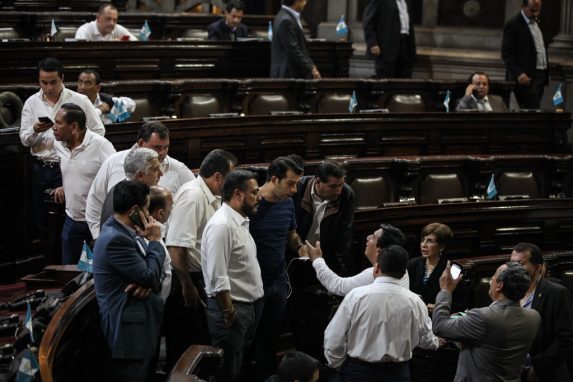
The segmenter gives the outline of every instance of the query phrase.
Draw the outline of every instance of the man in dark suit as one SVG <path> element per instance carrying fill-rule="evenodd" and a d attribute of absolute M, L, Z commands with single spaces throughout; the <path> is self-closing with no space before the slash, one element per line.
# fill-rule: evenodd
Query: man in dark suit
<path fill-rule="evenodd" d="M 487 74 L 483 72 L 474 72 L 469 78 L 469 84 L 466 89 L 464 97 L 460 99 L 456 108 L 456 111 L 472 110 L 483 112 L 507 112 L 508 110 L 502 97 L 495 95 L 489 93 L 489 78 Z"/>
<path fill-rule="evenodd" d="M 94 248 L 94 283 L 100 311 L 101 327 L 110 349 L 111 361 L 106 367 L 107 381 L 146 381 L 151 371 L 151 361 L 157 348 L 163 309 L 163 302 L 159 294 L 163 275 L 163 265 L 166 253 L 160 241 L 161 233 L 160 225 L 146 212 L 150 202 L 148 186 L 141 182 L 123 180 L 114 187 L 114 214 L 104 225 Z M 148 245 L 144 238 L 150 240 Z"/>
<path fill-rule="evenodd" d="M 520 107 L 524 108 L 539 109 L 545 85 L 547 85 L 549 80 L 547 48 L 538 22 L 541 9 L 541 0 L 522 0 L 521 11 L 504 25 L 501 55 L 507 67 L 506 79 L 516 81 L 514 92 Z"/>
<path fill-rule="evenodd" d="M 306 4 L 306 0 L 284 0 L 283 4 L 274 21 L 271 48 L 271 61 L 270 78 L 305 78 L 320 79 L 321 75 L 310 57 L 302 27 L 300 15 Z"/>
<path fill-rule="evenodd" d="M 416 57 L 416 49 L 414 31 L 411 23 L 410 8 L 406 0 L 369 0 L 364 10 L 363 17 L 364 36 L 367 46 L 367 55 L 375 60 L 376 76 L 386 78 L 410 78 L 412 74 L 412 67 Z"/>
<path fill-rule="evenodd" d="M 573 316 L 571 304 L 571 296 L 565 287 L 547 278 L 543 278 L 544 270 L 544 261 L 540 250 L 536 245 L 529 243 L 519 243 L 513 249 L 510 260 L 518 262 L 530 273 L 531 281 L 529 288 L 525 296 L 521 301 L 521 305 L 525 308 L 530 308 L 539 312 L 541 319 L 541 324 L 530 350 L 526 363 L 525 375 L 527 381 L 570 382 L 572 377 L 569 372 L 567 362 L 572 362 L 573 340 Z"/>
<path fill-rule="evenodd" d="M 450 305 L 452 293 L 463 276 L 453 279 L 449 262 L 440 279 L 441 290 L 438 294 L 432 318 L 433 332 L 444 339 L 461 342 L 463 346 L 459 356 L 455 381 L 519 381 L 523 361 L 534 339 L 540 323 L 540 317 L 537 312 L 520 307 L 519 300 L 524 296 L 530 281 L 528 273 L 517 262 L 508 262 L 497 269 L 490 283 L 489 295 L 494 302 L 487 307 L 473 309 L 459 317 L 451 317 Z"/>
<path fill-rule="evenodd" d="M 209 25 L 208 26 L 208 40 L 223 41 L 234 41 L 240 38 L 248 37 L 248 28 L 241 23 L 244 11 L 244 4 L 239 0 L 233 0 L 227 3 L 225 11 L 225 17 Z"/>

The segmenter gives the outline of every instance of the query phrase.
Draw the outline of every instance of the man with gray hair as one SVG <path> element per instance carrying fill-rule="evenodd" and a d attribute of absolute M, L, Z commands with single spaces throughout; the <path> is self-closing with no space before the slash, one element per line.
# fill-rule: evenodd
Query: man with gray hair
<path fill-rule="evenodd" d="M 433 331 L 437 336 L 454 341 L 461 342 L 463 346 L 459 356 L 455 381 L 519 381 L 523 361 L 534 339 L 541 321 L 539 314 L 532 309 L 523 309 L 520 305 L 520 300 L 525 295 L 530 283 L 530 277 L 518 262 L 508 262 L 497 269 L 490 283 L 489 295 L 494 302 L 489 306 L 470 310 L 461 317 L 451 317 L 450 307 L 452 298 L 452 293 L 463 277 L 452 278 L 450 263 L 445 269 L 440 279 L 441 291 L 437 294 L 433 317 Z"/>

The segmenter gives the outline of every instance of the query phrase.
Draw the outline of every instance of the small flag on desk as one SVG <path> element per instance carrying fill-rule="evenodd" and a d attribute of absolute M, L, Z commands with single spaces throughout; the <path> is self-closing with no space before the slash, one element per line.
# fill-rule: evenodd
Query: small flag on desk
<path fill-rule="evenodd" d="M 31 306 L 28 300 L 27 303 L 27 310 L 25 319 L 24 324 L 25 328 L 27 328 L 30 334 L 30 338 L 32 343 L 34 342 L 33 329 L 32 317 Z"/>
<path fill-rule="evenodd" d="M 19 363 L 15 381 L 18 382 L 33 382 L 35 377 L 39 370 L 39 364 L 33 352 L 29 349 L 22 350 L 22 357 L 20 363 Z"/>
<path fill-rule="evenodd" d="M 561 86 L 563 85 L 559 84 L 554 94 L 553 99 L 553 105 L 556 106 L 562 105 L 564 103 L 564 99 L 562 95 Z"/>
<path fill-rule="evenodd" d="M 492 174 L 491 177 L 490 181 L 487 188 L 487 197 L 488 199 L 492 199 L 497 195 L 497 191 L 494 180 L 494 174 Z"/>
<path fill-rule="evenodd" d="M 51 24 L 51 29 L 50 34 L 53 38 L 55 36 L 58 31 L 55 24 L 54 19 L 52 19 Z"/>
<path fill-rule="evenodd" d="M 446 109 L 446 112 L 450 113 L 449 112 L 450 94 L 451 94 L 449 90 L 447 90 L 445 98 L 443 103 Z"/>
<path fill-rule="evenodd" d="M 93 254 L 91 250 L 85 241 L 84 242 L 83 247 L 79 262 L 78 262 L 77 266 L 78 270 L 85 272 L 92 273 L 93 273 Z"/>
<path fill-rule="evenodd" d="M 342 15 L 339 20 L 338 24 L 336 26 L 336 34 L 338 38 L 346 38 L 348 33 L 348 28 L 346 23 L 345 22 L 345 17 L 346 16 Z"/>
<path fill-rule="evenodd" d="M 354 90 L 350 99 L 348 109 L 349 113 L 353 113 L 355 108 L 357 105 L 357 99 L 355 91 Z"/>
<path fill-rule="evenodd" d="M 268 41 L 272 41 L 273 33 L 273 28 L 272 23 L 270 20 L 268 23 L 268 28 L 267 37 Z"/>
<path fill-rule="evenodd" d="M 151 31 L 147 21 L 146 19 L 145 22 L 140 31 L 139 36 L 139 40 L 142 41 L 148 41 Z"/>

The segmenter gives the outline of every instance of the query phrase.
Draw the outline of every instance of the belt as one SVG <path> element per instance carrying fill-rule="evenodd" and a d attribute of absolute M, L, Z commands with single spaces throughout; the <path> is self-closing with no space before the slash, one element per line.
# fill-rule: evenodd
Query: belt
<path fill-rule="evenodd" d="M 34 159 L 37 163 L 43 167 L 52 168 L 56 168 L 60 166 L 60 162 L 58 161 L 49 161 L 34 157 Z"/>

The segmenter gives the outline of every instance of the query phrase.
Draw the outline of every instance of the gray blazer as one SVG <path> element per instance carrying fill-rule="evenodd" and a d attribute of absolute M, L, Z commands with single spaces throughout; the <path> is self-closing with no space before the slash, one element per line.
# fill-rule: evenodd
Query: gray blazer
<path fill-rule="evenodd" d="M 451 293 L 444 291 L 440 291 L 437 296 L 432 319 L 434 333 L 438 336 L 450 340 L 463 343 L 459 357 L 455 381 L 506 381 L 519 382 L 523 363 L 537 332 L 540 322 L 540 315 L 534 310 L 521 308 L 518 302 L 506 300 L 496 302 L 487 307 L 472 309 L 464 317 L 450 318 Z"/>
<path fill-rule="evenodd" d="M 502 97 L 495 95 L 490 94 L 486 97 L 488 97 L 488 101 L 492 108 L 492 112 L 508 112 L 506 105 Z M 478 109 L 476 100 L 470 96 L 465 96 L 460 99 L 456 108 L 456 111 L 467 110 L 476 110 Z"/>

